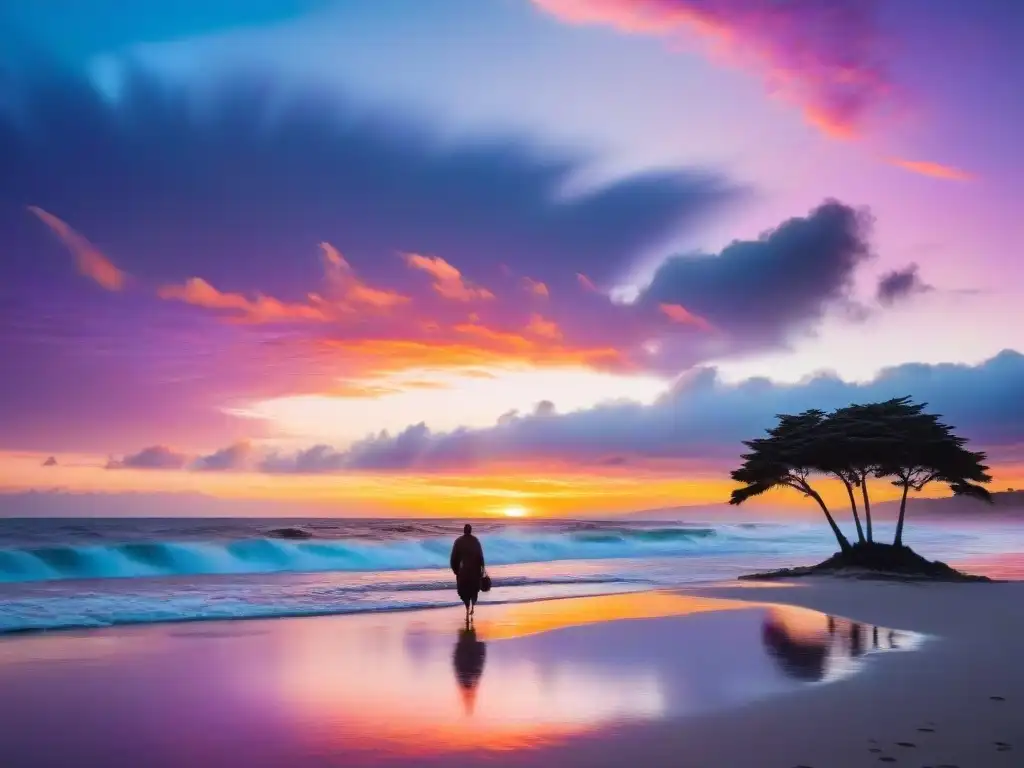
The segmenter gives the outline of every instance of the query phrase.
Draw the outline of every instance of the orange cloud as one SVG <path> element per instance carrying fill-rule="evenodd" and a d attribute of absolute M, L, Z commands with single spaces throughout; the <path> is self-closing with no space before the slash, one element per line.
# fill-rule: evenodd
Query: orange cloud
<path fill-rule="evenodd" d="M 460 375 L 482 376 L 480 369 L 527 365 L 541 367 L 589 367 L 607 370 L 628 370 L 630 365 L 619 350 L 609 347 L 569 347 L 548 339 L 533 339 L 514 333 L 500 331 L 467 322 L 452 329 L 456 337 L 429 339 L 362 339 L 326 340 L 321 343 L 330 361 L 344 369 L 361 376 L 380 376 L 408 370 L 457 370 Z"/>
<path fill-rule="evenodd" d="M 487 379 L 496 379 L 497 377 L 494 373 L 484 370 L 468 369 L 460 372 L 460 375 L 468 378 Z"/>
<path fill-rule="evenodd" d="M 928 161 L 915 161 L 898 158 L 892 158 L 888 161 L 893 165 L 918 174 L 938 179 L 956 181 L 969 181 L 974 180 L 975 176 L 968 172 L 950 166 Z"/>
<path fill-rule="evenodd" d="M 709 332 L 713 330 L 713 326 L 708 321 L 701 317 L 692 313 L 681 305 L 663 303 L 659 305 L 660 311 L 667 317 L 674 322 L 687 325 Z"/>
<path fill-rule="evenodd" d="M 221 292 L 203 279 L 195 277 L 188 279 L 183 285 L 169 285 L 159 288 L 157 293 L 160 298 L 181 301 L 187 304 L 213 310 L 233 313 L 233 319 L 239 322 L 254 323 L 326 322 L 334 317 L 330 307 L 316 294 L 309 294 L 309 303 L 288 303 L 258 293 L 253 300 L 241 294 Z"/>
<path fill-rule="evenodd" d="M 126 274 L 105 257 L 95 246 L 59 218 L 36 206 L 29 206 L 28 210 L 40 219 L 63 243 L 72 253 L 79 273 L 91 279 L 104 288 L 110 291 L 119 291 L 124 288 L 126 281 Z"/>
<path fill-rule="evenodd" d="M 334 246 L 324 241 L 321 245 L 326 281 L 336 300 L 346 303 L 384 309 L 407 303 L 411 300 L 408 297 L 394 291 L 370 287 L 356 277 L 347 261 Z"/>
<path fill-rule="evenodd" d="M 542 282 L 534 280 L 528 277 L 524 277 L 522 281 L 525 289 L 529 292 L 536 296 L 545 298 L 549 298 L 549 290 L 546 284 Z"/>
<path fill-rule="evenodd" d="M 394 387 L 368 383 L 362 383 L 354 381 L 342 381 L 317 394 L 322 394 L 340 398 L 367 399 L 374 399 L 385 396 L 400 393 L 400 389 Z"/>
<path fill-rule="evenodd" d="M 537 336 L 554 340 L 559 340 L 564 336 L 556 323 L 545 319 L 540 314 L 533 314 L 527 327 L 527 331 Z"/>
<path fill-rule="evenodd" d="M 404 255 L 406 261 L 409 266 L 427 273 L 433 280 L 435 291 L 444 298 L 456 301 L 490 300 L 494 298 L 494 294 L 484 288 L 473 285 L 465 281 L 460 271 L 440 257 L 410 253 Z"/>
<path fill-rule="evenodd" d="M 239 293 L 222 292 L 200 277 L 189 278 L 183 285 L 167 285 L 159 288 L 157 293 L 160 298 L 181 301 L 194 306 L 231 313 L 232 321 L 255 324 L 334 321 L 365 308 L 386 310 L 411 301 L 408 297 L 393 291 L 370 287 L 356 277 L 347 261 L 330 243 L 320 243 L 328 299 L 316 293 L 309 293 L 304 302 L 286 302 L 260 293 L 251 299 Z"/>
<path fill-rule="evenodd" d="M 343 381 L 336 384 L 329 389 L 318 393 L 343 398 L 364 399 L 374 399 L 396 394 L 409 390 L 438 390 L 449 389 L 451 385 L 444 382 L 420 379 L 404 380 L 397 378 L 389 378 L 380 380 L 348 381 Z"/>

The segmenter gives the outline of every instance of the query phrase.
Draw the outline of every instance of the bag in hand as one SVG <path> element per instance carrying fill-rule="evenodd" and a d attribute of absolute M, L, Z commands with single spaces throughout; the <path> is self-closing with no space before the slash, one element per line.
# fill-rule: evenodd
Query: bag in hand
<path fill-rule="evenodd" d="M 485 573 L 482 577 L 480 587 L 481 592 L 489 592 L 491 588 L 492 584 L 490 576 Z"/>

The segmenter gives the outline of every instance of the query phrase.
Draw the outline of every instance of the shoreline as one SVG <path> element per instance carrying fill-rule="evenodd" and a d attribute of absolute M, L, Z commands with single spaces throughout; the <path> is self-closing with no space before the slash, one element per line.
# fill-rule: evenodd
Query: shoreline
<path fill-rule="evenodd" d="M 793 566 L 770 571 L 740 574 L 731 579 L 713 579 L 663 586 L 645 585 L 637 589 L 623 589 L 584 595 L 566 595 L 504 600 L 487 600 L 479 603 L 480 609 L 505 606 L 657 592 L 683 593 L 687 594 L 708 589 L 750 588 L 782 588 L 825 580 L 835 580 L 840 583 L 857 581 L 882 584 L 891 582 L 911 584 L 987 583 L 991 584 L 1024 583 L 1024 555 L 1008 560 L 1006 554 L 986 557 L 1009 573 L 1009 578 L 973 576 L 961 581 L 945 581 L 874 572 L 816 572 L 814 566 Z M 254 621 L 310 619 L 352 616 L 450 610 L 462 606 L 456 597 L 449 602 L 361 608 L 344 608 L 230 616 L 207 616 L 131 619 L 100 623 L 84 623 L 52 627 L 0 628 L 0 641 L 6 638 L 113 630 L 119 628 L 226 623 Z M 975 561 L 985 567 L 985 560 Z"/>

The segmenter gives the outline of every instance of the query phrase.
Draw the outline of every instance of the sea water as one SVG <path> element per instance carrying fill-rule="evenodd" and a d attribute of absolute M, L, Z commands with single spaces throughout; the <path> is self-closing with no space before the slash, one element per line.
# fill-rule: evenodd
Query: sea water
<path fill-rule="evenodd" d="M 424 520 L 254 519 L 0 519 L 0 633 L 155 622 L 330 614 L 449 606 L 457 603 L 448 562 L 452 541 L 461 531 L 461 522 Z M 736 523 L 706 522 L 481 521 L 475 524 L 495 586 L 485 601 L 510 602 L 623 592 L 731 579 L 751 570 L 816 562 L 834 552 L 835 542 L 825 525 L 787 522 Z M 906 533 L 914 547 L 928 557 L 955 562 L 1024 551 L 1024 531 L 1011 524 L 915 524 Z M 891 526 L 882 525 L 878 538 L 891 537 Z"/>

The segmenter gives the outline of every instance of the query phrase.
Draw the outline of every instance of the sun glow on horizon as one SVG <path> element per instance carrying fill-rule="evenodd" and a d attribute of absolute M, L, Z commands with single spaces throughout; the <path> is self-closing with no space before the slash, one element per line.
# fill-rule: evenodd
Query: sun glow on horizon
<path fill-rule="evenodd" d="M 526 507 L 518 505 L 512 505 L 504 508 L 500 510 L 500 514 L 506 517 L 515 518 L 521 518 L 529 515 L 529 511 Z"/>

